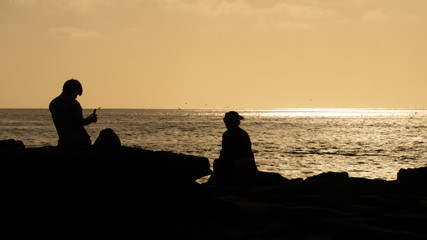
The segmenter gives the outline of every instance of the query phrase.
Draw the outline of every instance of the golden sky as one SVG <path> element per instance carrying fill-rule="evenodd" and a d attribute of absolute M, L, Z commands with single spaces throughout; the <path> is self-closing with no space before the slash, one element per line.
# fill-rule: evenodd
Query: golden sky
<path fill-rule="evenodd" d="M 79 79 L 83 85 L 84 93 L 78 99 L 84 108 L 100 107 L 107 108 L 250 108 L 325 107 L 427 108 L 427 0 L 0 0 L 0 108 L 47 108 L 50 100 L 60 94 L 64 82 L 71 78 Z"/>

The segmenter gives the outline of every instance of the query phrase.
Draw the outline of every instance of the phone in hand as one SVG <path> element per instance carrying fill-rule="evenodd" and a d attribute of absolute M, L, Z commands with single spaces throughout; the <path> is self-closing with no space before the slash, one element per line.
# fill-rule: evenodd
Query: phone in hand
<path fill-rule="evenodd" d="M 93 115 L 96 115 L 96 111 L 102 108 L 100 107 L 96 109 L 95 110 L 94 108 Z"/>

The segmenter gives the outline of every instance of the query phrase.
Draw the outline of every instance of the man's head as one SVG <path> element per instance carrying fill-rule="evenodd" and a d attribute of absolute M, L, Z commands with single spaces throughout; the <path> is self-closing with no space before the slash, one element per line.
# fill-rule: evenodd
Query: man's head
<path fill-rule="evenodd" d="M 71 80 L 66 81 L 63 86 L 63 93 L 68 96 L 75 98 L 78 96 L 81 96 L 83 91 L 81 83 L 77 80 L 73 79 L 69 79 Z"/>

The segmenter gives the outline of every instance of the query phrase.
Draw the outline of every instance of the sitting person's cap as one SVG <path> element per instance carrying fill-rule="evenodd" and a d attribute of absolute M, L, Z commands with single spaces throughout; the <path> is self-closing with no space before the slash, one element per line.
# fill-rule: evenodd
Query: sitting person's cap
<path fill-rule="evenodd" d="M 224 119 L 234 119 L 243 120 L 244 118 L 244 117 L 240 115 L 235 111 L 229 111 L 231 112 L 227 112 L 225 115 Z"/>

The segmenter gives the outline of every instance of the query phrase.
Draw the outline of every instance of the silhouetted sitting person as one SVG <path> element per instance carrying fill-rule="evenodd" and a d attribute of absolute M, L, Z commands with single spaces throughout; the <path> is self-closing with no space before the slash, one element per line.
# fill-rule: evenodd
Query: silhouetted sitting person
<path fill-rule="evenodd" d="M 228 177 L 251 173 L 259 172 L 255 163 L 253 151 L 252 151 L 250 138 L 246 131 L 245 131 L 239 127 L 240 123 L 244 118 L 234 111 L 230 111 L 225 114 L 224 120 L 227 130 L 223 133 L 222 140 L 222 148 L 219 159 L 216 159 L 213 164 L 213 172 L 214 178 Z"/>
<path fill-rule="evenodd" d="M 77 80 L 71 79 L 64 83 L 62 93 L 50 102 L 49 109 L 59 137 L 58 146 L 62 147 L 71 146 L 91 146 L 91 139 L 84 127 L 85 126 L 97 121 L 97 114 L 92 114 L 85 118 L 82 116 L 82 108 L 79 102 L 76 100 L 77 96 L 81 96 L 83 91 L 81 83 Z"/>
<path fill-rule="evenodd" d="M 110 128 L 106 128 L 101 131 L 97 139 L 95 140 L 94 145 L 96 148 L 105 149 L 110 149 L 119 148 L 121 147 L 121 143 L 120 139 L 114 131 Z"/>

